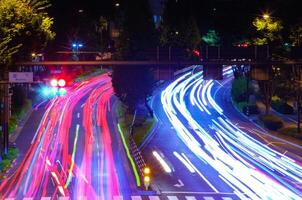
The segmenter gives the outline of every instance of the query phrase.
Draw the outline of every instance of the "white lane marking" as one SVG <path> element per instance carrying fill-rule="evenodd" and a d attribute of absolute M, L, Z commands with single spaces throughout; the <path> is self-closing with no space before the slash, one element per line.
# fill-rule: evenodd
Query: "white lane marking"
<path fill-rule="evenodd" d="M 134 200 L 141 200 L 143 199 L 139 196 L 131 196 L 131 199 Z"/>
<path fill-rule="evenodd" d="M 179 179 L 178 178 L 178 183 L 174 185 L 174 186 L 179 188 L 184 186 L 184 183 Z"/>
<path fill-rule="evenodd" d="M 177 152 L 174 151 L 173 153 L 180 161 L 181 162 L 182 162 L 185 166 L 191 173 L 195 173 L 195 171 L 191 165 Z"/>
<path fill-rule="evenodd" d="M 167 196 L 168 200 L 177 200 L 179 199 L 175 196 Z"/>
<path fill-rule="evenodd" d="M 204 200 L 216 200 L 212 197 L 204 197 L 203 196 Z"/>
<path fill-rule="evenodd" d="M 230 197 L 222 197 L 223 200 L 234 200 Z"/>
<path fill-rule="evenodd" d="M 123 196 L 115 196 L 114 195 L 113 200 L 123 200 Z"/>
<path fill-rule="evenodd" d="M 81 106 L 82 109 L 85 105 L 85 104 L 84 102 Z"/>
<path fill-rule="evenodd" d="M 80 113 L 77 113 L 77 118 L 80 118 Z"/>
<path fill-rule="evenodd" d="M 51 200 L 51 197 L 42 197 L 41 200 Z"/>
<path fill-rule="evenodd" d="M 149 200 L 159 200 L 161 199 L 157 196 L 149 196 Z"/>
<path fill-rule="evenodd" d="M 5 198 L 5 200 L 15 200 L 15 198 Z"/>
<path fill-rule="evenodd" d="M 23 200 L 33 200 L 33 198 L 28 197 L 24 197 L 26 198 L 23 198 Z"/>
<path fill-rule="evenodd" d="M 186 196 L 186 198 L 185 196 L 186 200 L 195 200 L 197 199 L 193 196 Z"/>

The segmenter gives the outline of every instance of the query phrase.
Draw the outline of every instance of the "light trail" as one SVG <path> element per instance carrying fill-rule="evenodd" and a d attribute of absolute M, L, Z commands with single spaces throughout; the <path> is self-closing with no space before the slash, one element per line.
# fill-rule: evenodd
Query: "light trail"
<path fill-rule="evenodd" d="M 302 193 L 297 183 L 302 183 L 302 166 L 294 160 L 272 149 L 249 135 L 238 128 L 225 116 L 222 108 L 218 105 L 213 97 L 213 92 L 216 82 L 203 80 L 202 71 L 196 74 L 186 73 L 170 84 L 161 94 L 161 100 L 165 113 L 175 129 L 178 136 L 184 143 L 203 163 L 207 163 L 212 169 L 214 169 L 222 181 L 231 187 L 240 198 L 263 199 L 302 199 Z M 232 72 L 230 67 L 223 69 L 224 75 L 230 77 Z M 219 181 L 209 179 L 208 184 L 216 185 Z M 189 125 L 193 130 L 188 129 Z M 202 122 L 200 119 L 202 115 Z M 193 170 L 198 171 L 198 169 Z"/>
<path fill-rule="evenodd" d="M 113 96 L 113 91 L 110 78 L 107 74 L 103 74 L 76 85 L 70 89 L 65 96 L 57 97 L 51 100 L 46 107 L 46 111 L 36 132 L 29 148 L 20 166 L 11 178 L 2 182 L 0 186 L 0 192 L 3 197 L 9 197 L 18 199 L 29 198 L 38 199 L 43 196 L 65 196 L 74 199 L 80 196 L 84 196 L 88 199 L 110 199 L 121 194 L 121 181 L 116 172 L 116 163 L 112 149 L 112 139 L 113 135 L 110 132 L 106 114 L 111 106 L 110 102 Z M 75 119 L 79 123 L 79 117 L 83 118 L 81 124 L 74 123 Z M 94 148 L 97 146 L 101 148 Z"/>

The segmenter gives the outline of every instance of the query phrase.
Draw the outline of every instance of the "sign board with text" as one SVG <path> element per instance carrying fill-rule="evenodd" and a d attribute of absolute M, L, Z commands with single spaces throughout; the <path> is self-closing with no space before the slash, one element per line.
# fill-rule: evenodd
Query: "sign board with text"
<path fill-rule="evenodd" d="M 9 72 L 9 83 L 32 83 L 33 81 L 33 72 Z"/>

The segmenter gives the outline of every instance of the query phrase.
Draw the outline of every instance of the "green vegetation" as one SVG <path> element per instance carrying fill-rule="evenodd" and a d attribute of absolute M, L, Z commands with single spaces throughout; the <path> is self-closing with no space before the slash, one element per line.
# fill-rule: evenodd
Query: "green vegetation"
<path fill-rule="evenodd" d="M 49 17 L 45 11 L 50 5 L 48 1 L 46 0 L 39 1 L 35 0 L 0 0 L 0 64 L 6 65 L 10 63 L 17 58 L 30 58 L 32 49 L 39 49 L 45 47 L 47 41 L 54 39 L 55 33 L 51 30 L 53 23 L 53 19 Z"/>
<path fill-rule="evenodd" d="M 278 117 L 274 115 L 262 115 L 258 117 L 260 118 L 259 119 L 263 124 L 264 126 L 270 130 L 277 131 L 279 129 L 283 127 L 283 123 L 282 119 L 281 119 Z"/>
<path fill-rule="evenodd" d="M 209 30 L 207 34 L 202 37 L 202 39 L 207 45 L 214 46 L 218 45 L 220 41 L 220 39 L 217 32 L 214 30 Z"/>
<path fill-rule="evenodd" d="M 133 138 L 137 146 L 140 146 L 144 140 L 148 135 L 150 132 L 155 121 L 154 118 L 149 118 L 145 119 L 137 117 L 136 122 L 134 126 L 133 133 Z M 125 134 L 127 141 L 130 141 L 128 140 L 129 136 L 129 130 L 133 119 L 133 115 L 128 113 L 126 108 L 124 105 L 120 104 L 119 105 L 117 109 L 118 122 L 119 122 L 121 128 Z"/>
<path fill-rule="evenodd" d="M 8 154 L 7 155 L 3 155 L 2 159 L 3 159 L 0 163 L 0 171 L 2 172 L 8 169 L 12 163 L 17 157 L 19 152 L 17 148 L 9 148 Z"/>
<path fill-rule="evenodd" d="M 260 17 L 256 17 L 253 21 L 253 25 L 256 29 L 258 33 L 258 37 L 254 39 L 254 44 L 257 45 L 264 45 L 273 42 L 282 40 L 281 39 L 281 31 L 283 28 L 281 21 L 271 17 L 267 14 Z"/>
<path fill-rule="evenodd" d="M 231 92 L 232 98 L 235 102 L 239 103 L 238 102 L 246 101 L 247 91 L 247 81 L 246 77 L 242 76 L 240 76 L 232 82 L 232 87 Z"/>
<path fill-rule="evenodd" d="M 107 69 L 93 68 L 92 70 L 84 73 L 82 73 L 77 77 L 75 78 L 75 82 L 80 82 L 88 78 L 100 75 L 109 71 Z"/>
<path fill-rule="evenodd" d="M 32 105 L 32 101 L 30 99 L 26 99 L 23 105 L 23 106 L 20 107 L 16 109 L 13 109 L 12 115 L 9 122 L 9 132 L 10 134 L 14 132 L 16 129 L 18 125 L 18 123 L 23 117 L 24 119 L 25 114 L 31 109 Z"/>
<path fill-rule="evenodd" d="M 279 132 L 285 135 L 286 135 L 302 139 L 302 134 L 300 133 L 299 135 L 298 130 L 298 129 L 296 125 L 292 126 L 285 127 L 279 130 Z"/>

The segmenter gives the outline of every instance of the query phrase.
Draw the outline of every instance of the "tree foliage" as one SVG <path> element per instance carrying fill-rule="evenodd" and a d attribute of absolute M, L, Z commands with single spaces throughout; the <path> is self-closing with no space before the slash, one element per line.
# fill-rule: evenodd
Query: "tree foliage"
<path fill-rule="evenodd" d="M 47 0 L 0 0 L 0 63 L 5 64 L 11 62 L 14 57 L 24 57 L 24 54 L 22 55 L 25 51 L 29 56 L 31 51 L 40 49 L 45 46 L 47 41 L 52 39 L 55 37 L 55 33 L 51 30 L 53 23 L 53 19 L 47 15 L 46 10 L 50 5 Z"/>
<path fill-rule="evenodd" d="M 152 94 L 154 85 L 154 81 L 153 74 L 151 70 L 148 66 L 124 66 L 122 67 L 115 67 L 113 71 L 112 78 L 112 82 L 115 93 L 119 98 L 128 108 L 130 112 L 133 112 L 136 108 L 138 104 L 146 104 L 147 108 L 150 110 L 146 103 L 148 99 Z"/>
<path fill-rule="evenodd" d="M 252 21 L 253 25 L 256 29 L 258 33 L 258 37 L 254 39 L 254 43 L 257 45 L 264 45 L 273 42 L 277 42 L 281 40 L 281 31 L 283 28 L 282 24 L 280 20 L 269 17 L 263 18 L 265 17 L 257 17 Z"/>
<path fill-rule="evenodd" d="M 202 39 L 207 45 L 214 46 L 218 45 L 220 41 L 220 36 L 219 38 L 218 33 L 214 30 L 209 30 L 206 35 L 203 36 Z"/>
<path fill-rule="evenodd" d="M 120 37 L 116 40 L 117 53 L 119 53 L 121 58 L 134 59 L 138 59 L 136 55 L 142 51 L 154 47 L 156 44 L 155 26 L 149 6 L 148 0 L 126 0 L 120 7 L 120 12 L 119 12 L 116 20 L 121 30 Z"/>

